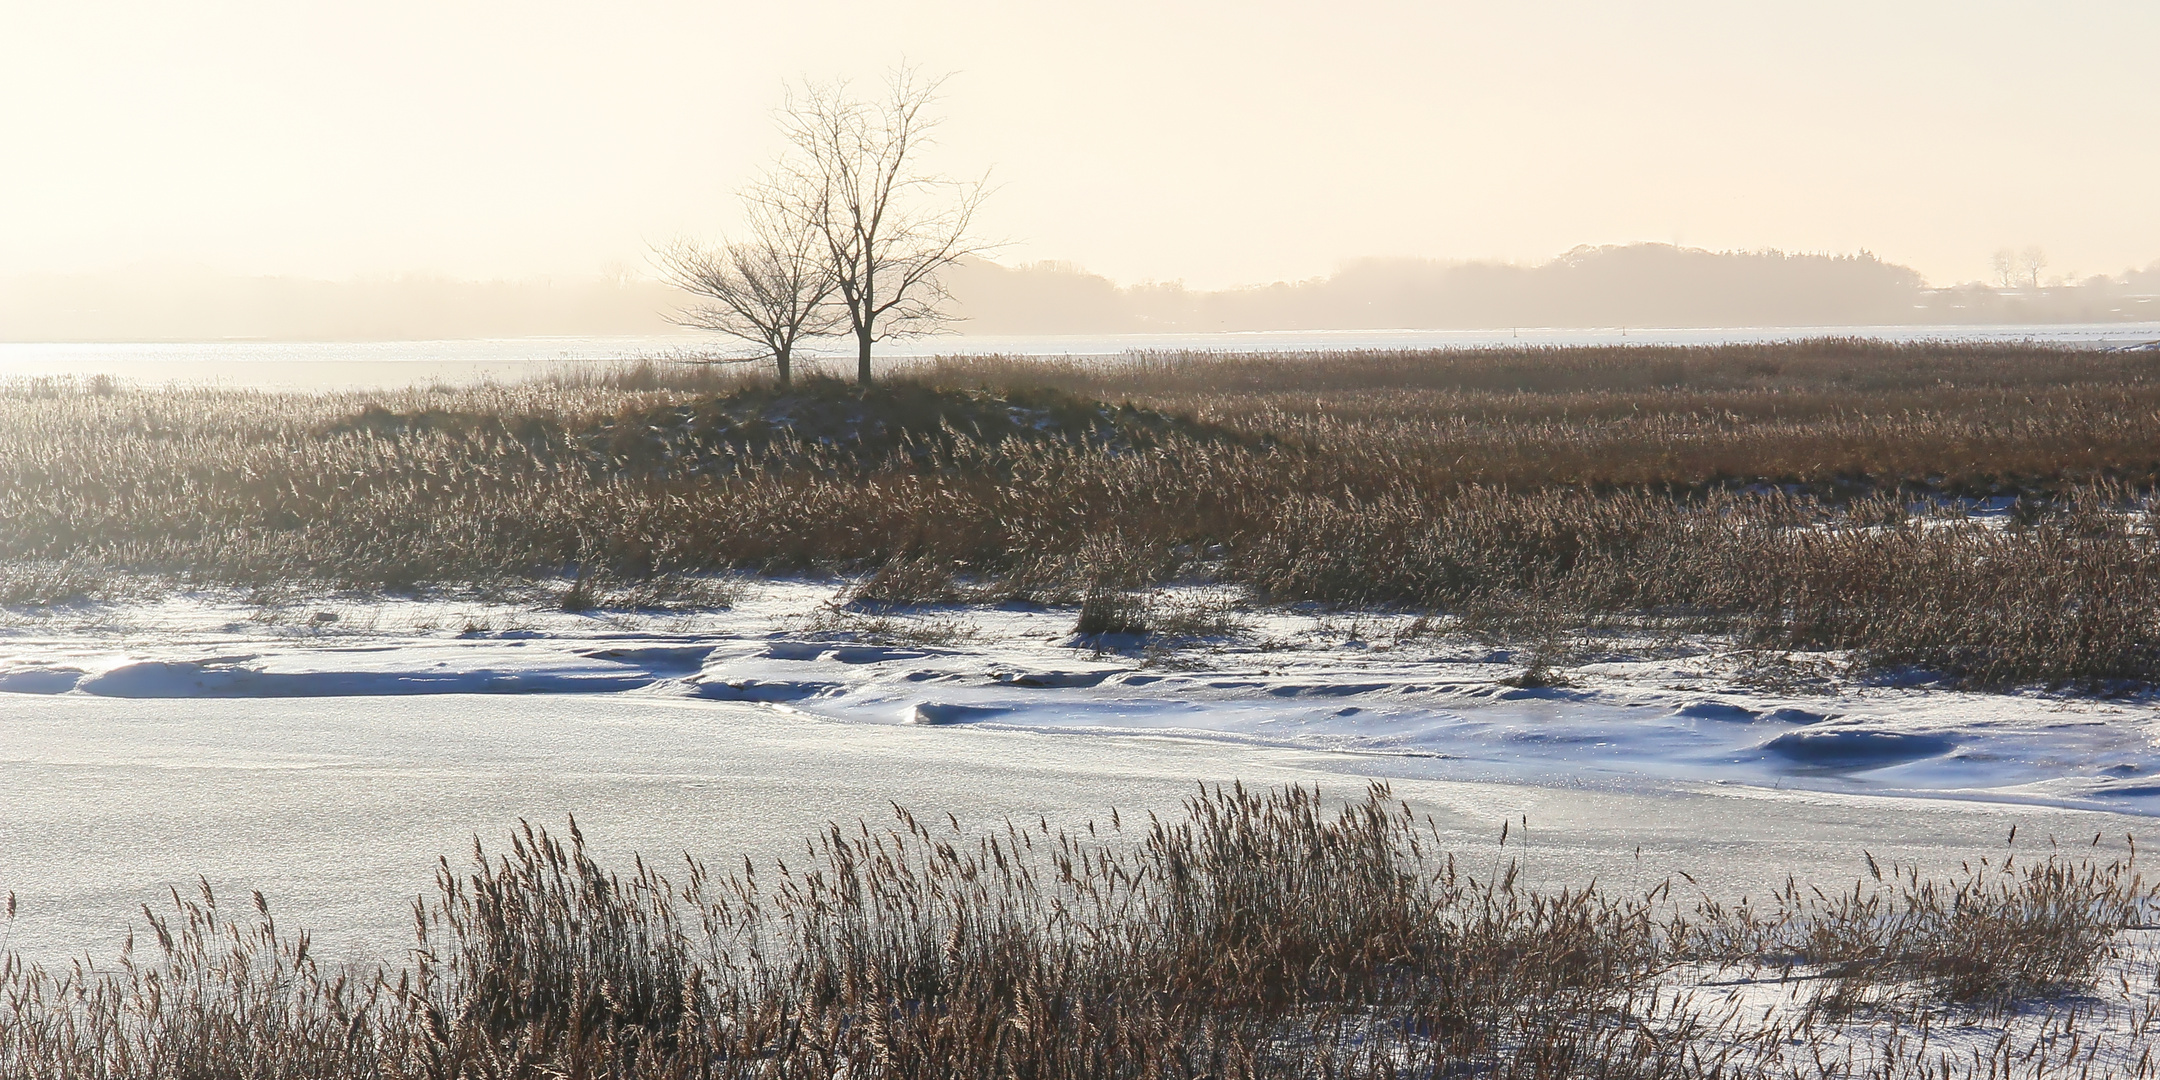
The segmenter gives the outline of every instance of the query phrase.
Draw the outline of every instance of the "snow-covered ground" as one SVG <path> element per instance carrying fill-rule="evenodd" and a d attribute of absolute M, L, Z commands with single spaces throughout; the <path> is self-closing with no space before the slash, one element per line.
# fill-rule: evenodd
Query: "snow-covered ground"
<path fill-rule="evenodd" d="M 398 962 L 412 943 L 410 905 L 441 865 L 464 868 L 476 839 L 499 851 L 522 820 L 560 831 L 572 814 L 602 864 L 676 866 L 685 854 L 718 868 L 796 858 L 827 821 L 884 821 L 897 804 L 981 831 L 1011 819 L 1080 830 L 1110 812 L 1174 814 L 1197 783 L 1306 784 L 1350 798 L 1376 777 L 1433 822 L 1440 844 L 1481 878 L 1515 864 L 1534 887 L 1598 885 L 1612 895 L 1767 897 L 1792 878 L 1848 892 L 1873 860 L 1940 873 L 2000 853 L 2125 855 L 2155 809 L 2150 703 L 1851 684 L 1807 657 L 1774 664 L 1691 640 L 1606 641 L 1565 669 L 1567 688 L 1517 688 L 1524 659 L 1398 616 L 1224 610 L 1224 596 L 1191 589 L 1163 599 L 1162 611 L 1218 633 L 1172 646 L 1074 640 L 1071 609 L 937 609 L 881 614 L 836 607 L 837 582 L 751 582 L 731 609 L 691 614 L 566 613 L 537 604 L 176 594 L 151 602 L 0 614 L 0 891 L 13 895 L 16 917 L 0 921 L 0 950 L 53 966 L 112 963 L 131 930 L 203 881 L 230 905 L 259 889 L 283 928 L 309 927 L 319 957 Z M 1812 1003 L 1822 972 L 1750 965 L 1677 969 L 1660 978 L 1669 1011 L 1709 1023 L 1705 1048 L 1780 1023 L 1808 1031 L 1791 1053 L 1910 1058 L 1916 1044 L 1960 1056 L 2047 1045 L 2105 1070 L 2133 1068 L 2160 1002 L 2160 944 L 2137 928 L 2105 962 L 2093 992 L 2022 1005 L 2010 1016 L 1918 1002 L 1821 1021 Z"/>
<path fill-rule="evenodd" d="M 1157 598 L 1164 610 L 1206 632 L 1170 643 L 1074 638 L 1072 609 L 1003 607 L 861 611 L 840 605 L 838 582 L 755 581 L 731 608 L 695 614 L 563 613 L 538 604 L 386 600 L 249 602 L 239 595 L 177 594 L 152 603 L 13 613 L 0 627 L 0 711 L 11 695 L 152 699 L 183 698 L 416 697 L 449 694 L 580 694 L 656 703 L 748 702 L 779 713 L 853 722 L 1186 738 L 1354 755 L 1387 775 L 1615 787 L 1657 780 L 2042 804 L 2145 814 L 2160 812 L 2160 711 L 2151 700 L 1970 692 L 1838 678 L 1834 657 L 1766 658 L 1687 638 L 1625 637 L 1578 644 L 1559 686 L 1518 686 L 1528 658 L 1406 616 L 1236 609 L 1229 596 L 1188 589 Z"/>
<path fill-rule="evenodd" d="M 18 893 L 21 912 L 1 945 L 44 957 L 111 953 L 141 908 L 203 875 L 228 898 L 260 888 L 286 924 L 314 927 L 326 949 L 395 952 L 440 855 L 456 864 L 476 836 L 498 845 L 520 819 L 557 826 L 574 813 L 604 860 L 785 858 L 828 819 L 881 818 L 894 802 L 982 826 L 1012 815 L 1077 825 L 1110 809 L 1173 811 L 1195 782 L 1317 783 L 1345 797 L 1381 777 L 1473 858 L 1514 822 L 1506 858 L 1525 857 L 1528 879 L 1644 888 L 1682 871 L 1724 894 L 1761 893 L 1793 874 L 1835 885 L 1862 874 L 1862 854 L 1938 868 L 2000 848 L 2013 824 L 2021 846 L 2062 838 L 2116 852 L 2159 806 L 2151 703 L 1859 685 L 1684 640 L 1608 643 L 1567 672 L 1567 688 L 1516 688 L 1525 659 L 1399 617 L 1292 611 L 1222 612 L 1218 596 L 1186 591 L 1164 605 L 1228 633 L 1169 647 L 1074 640 L 1071 609 L 936 609 L 884 614 L 836 608 L 837 582 L 750 582 L 731 609 L 696 614 L 566 613 L 535 604 L 363 599 L 250 602 L 240 595 L 183 593 L 134 604 L 7 612 L 0 620 L 0 891 Z"/>

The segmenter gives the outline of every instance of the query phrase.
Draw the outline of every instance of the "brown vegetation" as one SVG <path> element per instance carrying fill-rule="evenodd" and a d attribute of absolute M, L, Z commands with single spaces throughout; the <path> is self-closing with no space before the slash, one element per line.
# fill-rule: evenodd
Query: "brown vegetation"
<path fill-rule="evenodd" d="M 1365 799 L 1332 809 L 1314 790 L 1202 790 L 1181 818 L 1093 822 L 1067 831 L 1036 821 L 975 833 L 898 810 L 888 826 L 833 826 L 808 844 L 807 858 L 720 874 L 693 860 L 674 878 L 643 862 L 622 878 L 593 862 L 573 822 L 567 842 L 531 828 L 460 873 L 444 862 L 433 895 L 415 904 L 416 943 L 406 963 L 372 971 L 341 968 L 313 954 L 307 934 L 277 927 L 263 896 L 236 914 L 208 889 L 156 915 L 117 966 L 0 964 L 0 1078 L 265 1077 L 270 1078 L 1117 1077 L 1959 1077 L 2087 1073 L 2150 1076 L 2151 1008 L 2077 998 L 2124 952 L 2117 936 L 2155 900 L 2130 863 L 2052 856 L 1938 879 L 1894 868 L 1831 895 L 1794 884 L 1768 909 L 1675 899 L 1675 880 L 1636 898 L 1587 888 L 1531 889 L 1504 850 L 1470 861 L 1376 784 Z M 1970 1048 L 1929 1051 L 1929 1038 L 1980 1022 L 2002 1030 Z M 1772 984 L 1771 1005 L 1730 1003 L 1714 986 Z"/>
<path fill-rule="evenodd" d="M 15 383 L 0 396 L 0 603 L 37 603 L 114 589 L 116 569 L 226 585 L 298 582 L 391 589 L 575 580 L 574 601 L 680 592 L 665 583 L 716 571 L 873 573 L 856 599 L 882 605 L 997 597 L 1079 604 L 1090 593 L 1200 577 L 1246 585 L 1265 601 L 1413 607 L 1458 616 L 1492 633 L 1548 636 L 1617 620 L 1732 633 L 1761 647 L 1845 650 L 1866 665 L 1915 668 L 1983 684 L 2152 682 L 2160 670 L 2160 561 L 2145 498 L 2160 475 L 2160 385 L 2149 355 L 2032 347 L 1820 341 L 1788 345 L 1258 356 L 1146 355 L 1099 363 L 973 359 L 932 362 L 874 391 L 814 382 L 788 394 L 711 368 L 642 368 L 524 385 L 312 397 Z M 1980 496 L 2011 508 L 1991 519 L 1966 516 Z"/>

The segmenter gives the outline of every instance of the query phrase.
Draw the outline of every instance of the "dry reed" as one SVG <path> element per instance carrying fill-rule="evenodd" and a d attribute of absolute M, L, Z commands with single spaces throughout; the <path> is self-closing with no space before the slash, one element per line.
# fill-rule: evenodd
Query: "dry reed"
<path fill-rule="evenodd" d="M 399 588 L 569 586 L 572 605 L 698 603 L 716 571 L 864 573 L 857 601 L 882 606 L 1003 598 L 1069 603 L 1186 578 L 1245 585 L 1260 601 L 1403 606 L 1455 614 L 1497 635 L 1550 639 L 1566 627 L 1640 618 L 1734 634 L 1756 646 L 1841 651 L 1874 668 L 1913 668 L 1976 684 L 2126 685 L 2160 680 L 2160 624 L 2142 599 L 2160 590 L 2147 497 L 2160 471 L 2160 388 L 2142 356 L 2047 348 L 1828 341 L 1761 346 L 1245 356 L 1145 355 L 1100 364 L 979 358 L 925 363 L 889 394 L 930 426 L 850 446 L 774 429 L 754 441 L 709 436 L 716 394 L 773 395 L 741 372 L 650 367 L 506 386 L 311 397 L 24 382 L 0 388 L 0 599 L 16 606 L 121 594 L 126 574 L 193 584 Z M 1139 441 L 966 436 L 931 385 L 978 387 L 977 411 L 1114 418 Z M 1088 412 L 1064 393 L 1129 402 L 1138 408 Z M 1965 516 L 1982 495 L 2011 510 L 1993 519 Z M 820 416 L 862 407 L 841 387 Z"/>
<path fill-rule="evenodd" d="M 1674 901 L 1672 882 L 1634 899 L 1588 888 L 1531 889 L 1512 860 L 1473 871 L 1380 785 L 1336 808 L 1312 790 L 1203 789 L 1179 817 L 1108 821 L 1061 831 L 1040 820 L 975 833 L 899 810 L 886 828 L 832 826 L 808 844 L 807 857 L 720 875 L 691 860 L 676 881 L 642 862 L 621 878 L 594 862 L 573 822 L 566 841 L 527 826 L 501 855 L 476 849 L 469 870 L 441 866 L 434 894 L 415 905 L 416 944 L 407 964 L 363 972 L 324 965 L 304 934 L 278 929 L 262 897 L 236 917 L 205 887 L 161 916 L 145 911 L 151 948 L 132 942 L 119 964 L 48 970 L 8 958 L 0 979 L 0 1078 L 228 1077 L 355 1078 L 848 1076 L 853 1077 L 1695 1077 L 2044 1075 L 2090 1065 L 2104 1046 L 2108 1067 L 2148 1076 L 2151 1016 L 2131 1010 L 2066 1046 L 2055 1030 L 2090 1012 L 2095 975 L 2155 898 L 2126 860 L 2103 866 L 2062 856 L 1940 880 L 1895 870 L 1836 895 L 1791 885 L 1768 910 Z M 2011 1023 L 2038 1002 L 2061 1016 L 2004 1032 L 2000 1046 L 1956 1061 L 1881 1035 L 1881 1024 Z M 1783 1016 L 1720 1007 L 1675 974 L 1714 970 L 1810 987 Z"/>

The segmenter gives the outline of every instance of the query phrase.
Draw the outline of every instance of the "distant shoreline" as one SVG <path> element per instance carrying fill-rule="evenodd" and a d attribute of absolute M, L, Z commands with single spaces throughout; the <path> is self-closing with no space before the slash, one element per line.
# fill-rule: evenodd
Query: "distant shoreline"
<path fill-rule="evenodd" d="M 255 340 L 128 342 L 0 342 L 0 381 L 61 376 L 105 376 L 146 385 L 181 383 L 284 390 L 388 390 L 420 385 L 524 380 L 564 366 L 740 354 L 729 346 L 690 334 L 563 336 L 371 341 Z M 946 355 L 1093 357 L 1159 350 L 1266 352 L 1640 345 L 1706 345 L 1852 337 L 1891 341 L 2035 342 L 2110 348 L 2160 340 L 2160 322 L 2118 323 L 1875 326 L 1518 328 L 1493 330 L 1275 331 L 1094 335 L 943 335 L 882 344 L 877 355 L 884 362 L 901 363 Z M 818 343 L 806 350 L 814 356 L 844 354 L 843 342 Z"/>

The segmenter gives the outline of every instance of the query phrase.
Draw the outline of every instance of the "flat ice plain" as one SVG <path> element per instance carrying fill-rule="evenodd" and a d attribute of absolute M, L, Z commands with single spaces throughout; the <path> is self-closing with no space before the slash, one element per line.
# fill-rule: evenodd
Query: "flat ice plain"
<path fill-rule="evenodd" d="M 434 341 L 330 342 L 223 341 L 213 342 L 97 343 L 0 342 L 0 379 L 102 375 L 144 385 L 205 384 L 287 391 L 392 390 L 434 382 L 515 381 L 591 364 L 677 357 L 712 349 L 711 340 L 687 333 L 618 337 L 536 337 Z M 2100 348 L 2122 347 L 2160 340 L 2160 322 L 2112 322 L 2087 324 L 1939 325 L 1682 328 L 1524 328 L 1481 330 L 1254 331 L 1092 335 L 939 335 L 897 342 L 880 352 L 881 360 L 903 364 L 943 355 L 999 355 L 1098 358 L 1151 350 L 1259 352 L 1616 345 L 1697 345 L 1863 336 L 1886 340 L 2037 341 Z M 852 344 L 824 341 L 807 347 L 804 354 L 852 362 Z"/>
<path fill-rule="evenodd" d="M 976 608 L 863 613 L 838 605 L 837 583 L 755 581 L 731 609 L 701 614 L 561 613 L 532 605 L 369 600 L 254 603 L 226 593 L 12 614 L 0 627 L 0 888 L 20 898 L 9 945 L 35 957 L 112 954 L 141 905 L 203 878 L 235 903 L 260 888 L 283 923 L 315 928 L 325 946 L 381 956 L 404 945 L 409 907 L 443 855 L 462 866 L 475 838 L 499 847 L 520 819 L 557 829 L 572 813 L 606 862 L 785 858 L 827 820 L 880 819 L 894 803 L 979 824 L 1038 815 L 1077 825 L 1109 809 L 1171 811 L 1196 782 L 1314 783 L 1346 797 L 1383 778 L 1473 854 L 1493 849 L 1501 821 L 1528 822 L 1528 876 L 1555 882 L 1653 883 L 1681 870 L 1737 893 L 1769 889 L 1788 875 L 1849 883 L 1863 852 L 1929 867 L 1999 850 L 2009 829 L 2117 850 L 2160 806 L 2159 712 L 2149 700 L 1982 693 L 1810 677 L 1807 657 L 1772 679 L 1705 642 L 1645 641 L 1578 658 L 1565 687 L 1515 688 L 1523 656 L 1420 632 L 1413 618 L 1272 610 L 1235 615 L 1231 632 L 1173 647 L 1074 640 L 1070 609 Z M 1204 589 L 1164 598 L 1205 609 Z"/>

